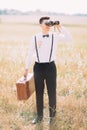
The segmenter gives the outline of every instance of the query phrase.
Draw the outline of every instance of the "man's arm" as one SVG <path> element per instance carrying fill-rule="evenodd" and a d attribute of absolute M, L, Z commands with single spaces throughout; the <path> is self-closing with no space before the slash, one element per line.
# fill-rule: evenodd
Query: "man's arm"
<path fill-rule="evenodd" d="M 72 36 L 70 32 L 63 26 L 60 24 L 59 25 L 55 25 L 55 27 L 54 27 L 57 34 L 58 40 L 58 41 L 63 42 L 67 42 L 71 43 L 73 40 L 72 41 Z"/>
<path fill-rule="evenodd" d="M 32 62 L 33 57 L 35 50 L 34 43 L 32 41 L 34 40 L 32 40 L 30 46 L 29 47 L 29 51 L 25 62 L 25 66 L 24 77 L 26 78 L 28 74 L 29 69 Z"/>

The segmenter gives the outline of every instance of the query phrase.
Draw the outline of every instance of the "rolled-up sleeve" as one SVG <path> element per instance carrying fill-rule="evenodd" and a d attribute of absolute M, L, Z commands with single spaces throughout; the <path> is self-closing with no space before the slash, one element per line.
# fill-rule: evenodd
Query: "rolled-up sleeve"
<path fill-rule="evenodd" d="M 61 27 L 58 34 L 58 41 L 63 42 L 67 42 L 72 43 L 73 39 L 71 34 L 65 27 Z"/>

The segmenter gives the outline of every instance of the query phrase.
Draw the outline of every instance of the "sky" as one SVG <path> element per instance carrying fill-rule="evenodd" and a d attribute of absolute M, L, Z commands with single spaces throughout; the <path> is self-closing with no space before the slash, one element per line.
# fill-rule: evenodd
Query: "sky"
<path fill-rule="evenodd" d="M 60 13 L 70 14 L 81 13 L 87 14 L 87 0 L 0 0 L 0 9 L 15 9 L 19 10 L 23 12 L 30 11 L 35 11 L 37 10 L 46 11 Z"/>

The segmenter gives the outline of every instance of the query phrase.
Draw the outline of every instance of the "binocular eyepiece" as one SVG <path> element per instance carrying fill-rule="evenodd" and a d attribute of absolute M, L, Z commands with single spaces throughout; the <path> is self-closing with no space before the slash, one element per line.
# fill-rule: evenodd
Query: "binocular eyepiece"
<path fill-rule="evenodd" d="M 50 27 L 55 25 L 59 25 L 61 23 L 58 21 L 48 21 L 44 23 L 46 24 L 44 25 L 50 26 Z"/>

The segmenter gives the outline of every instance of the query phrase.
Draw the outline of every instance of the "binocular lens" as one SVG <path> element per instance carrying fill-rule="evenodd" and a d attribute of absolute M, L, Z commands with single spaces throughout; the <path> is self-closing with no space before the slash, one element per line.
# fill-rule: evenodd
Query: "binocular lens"
<path fill-rule="evenodd" d="M 58 21 L 53 21 L 55 22 L 51 21 L 47 21 L 45 24 L 45 25 L 50 26 L 59 25 L 60 22 Z"/>

